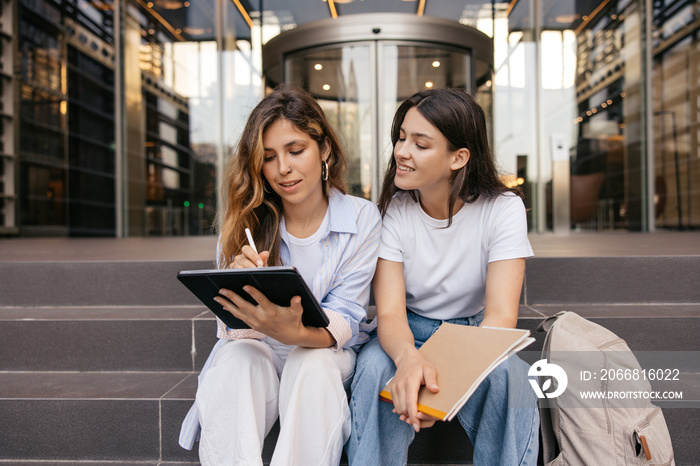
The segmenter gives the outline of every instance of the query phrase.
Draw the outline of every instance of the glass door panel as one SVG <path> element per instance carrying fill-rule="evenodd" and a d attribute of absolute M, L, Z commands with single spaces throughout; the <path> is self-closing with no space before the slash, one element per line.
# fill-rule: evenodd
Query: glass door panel
<path fill-rule="evenodd" d="M 421 89 L 452 87 L 471 89 L 472 76 L 470 52 L 429 45 L 418 45 L 393 41 L 363 41 L 310 49 L 285 56 L 285 80 L 307 89 L 316 98 L 339 133 L 348 164 L 346 180 L 350 194 L 377 201 L 386 163 L 391 155 L 390 128 L 395 111 L 400 103 Z"/>
<path fill-rule="evenodd" d="M 379 86 L 379 110 L 378 119 L 380 171 L 378 179 L 382 179 L 383 171 L 391 155 L 392 150 L 390 132 L 394 114 L 401 102 L 422 89 L 454 87 L 465 89 L 471 89 L 470 54 L 466 51 L 454 51 L 427 45 L 420 46 L 397 43 L 382 43 L 379 54 L 379 73 L 377 81 Z"/>
<path fill-rule="evenodd" d="M 288 56 L 286 62 L 286 81 L 294 83 L 307 89 L 317 100 L 338 133 L 347 161 L 346 181 L 349 193 L 369 200 L 377 197 L 375 145 L 376 132 L 374 101 L 374 49 L 371 43 L 355 43 L 301 52 Z"/>

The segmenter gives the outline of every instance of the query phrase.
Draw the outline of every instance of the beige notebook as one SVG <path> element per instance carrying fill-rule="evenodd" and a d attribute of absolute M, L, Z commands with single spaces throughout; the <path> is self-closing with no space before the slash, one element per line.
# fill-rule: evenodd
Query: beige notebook
<path fill-rule="evenodd" d="M 418 410 L 441 420 L 448 421 L 452 419 L 487 375 L 508 357 L 509 353 L 520 351 L 534 341 L 528 330 L 485 327 L 477 327 L 447 323 L 443 323 L 440 327 L 425 343 L 418 351 L 435 366 L 437 373 L 437 382 L 440 389 L 438 393 L 431 393 L 425 386 L 421 387 L 418 397 Z M 378 395 L 385 401 L 392 401 L 391 392 L 392 378 Z"/>

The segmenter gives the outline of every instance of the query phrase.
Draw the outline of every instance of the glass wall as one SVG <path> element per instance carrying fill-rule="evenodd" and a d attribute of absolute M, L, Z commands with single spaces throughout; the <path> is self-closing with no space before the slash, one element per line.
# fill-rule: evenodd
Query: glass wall
<path fill-rule="evenodd" d="M 660 0 L 653 2 L 651 47 L 652 87 L 653 97 L 652 129 L 654 137 L 651 146 L 653 157 L 653 169 L 650 181 L 655 209 L 654 224 L 657 229 L 687 230 L 700 227 L 700 152 L 698 144 L 700 132 L 700 8 L 696 1 L 685 0 L 681 1 Z"/>
<path fill-rule="evenodd" d="M 189 235 L 210 233 L 217 203 L 217 177 L 226 158 L 230 154 L 250 108 L 261 96 L 260 41 L 248 11 L 237 6 L 241 3 L 222 0 L 27 0 L 2 2 L 2 30 L 0 36 L 2 111 L 8 114 L 2 122 L 0 232 L 27 235 L 93 236 Z M 16 19 L 17 35 L 11 29 Z M 16 146 L 12 135 L 18 134 Z"/>
<path fill-rule="evenodd" d="M 495 146 L 508 171 L 516 170 L 524 184 L 531 208 L 531 226 L 535 231 L 618 230 L 691 229 L 700 225 L 700 187 L 698 140 L 698 33 L 700 25 L 697 1 L 589 1 L 521 0 L 495 12 L 494 40 L 496 72 Z M 511 112 L 514 103 L 521 112 Z"/>
<path fill-rule="evenodd" d="M 362 42 L 335 47 L 329 47 L 291 54 L 286 61 L 287 81 L 306 88 L 315 96 L 338 134 L 345 152 L 347 166 L 345 176 L 349 193 L 369 199 L 376 193 L 376 160 L 374 153 L 376 129 L 375 116 L 374 76 L 375 50 L 371 44 Z"/>
<path fill-rule="evenodd" d="M 531 232 L 691 230 L 700 226 L 700 90 L 700 7 L 692 0 L 549 0 L 422 2 L 335 2 L 335 10 L 321 0 L 6 0 L 0 2 L 0 235 L 89 236 L 193 235 L 211 233 L 223 163 L 231 156 L 245 120 L 263 93 L 263 45 L 285 31 L 302 30 L 309 22 L 366 13 L 389 15 L 364 40 L 372 43 L 404 19 L 391 19 L 396 13 L 429 22 L 436 18 L 475 27 L 493 41 L 493 55 L 486 60 L 451 49 L 452 37 L 426 49 L 416 36 L 420 26 L 376 49 L 359 43 L 295 54 L 292 79 L 305 79 L 341 133 L 350 158 L 348 177 L 352 193 L 373 199 L 388 155 L 390 116 L 399 100 L 421 87 L 463 86 L 460 73 L 473 75 L 473 90 L 491 118 L 494 154 L 507 182 L 524 188 Z M 368 79 L 373 66 L 383 75 L 401 79 Z M 330 74 L 303 67 L 320 62 Z M 375 121 L 367 117 L 373 108 L 386 117 Z M 468 69 L 492 61 L 494 70 Z"/>
<path fill-rule="evenodd" d="M 476 29 L 442 19 L 417 17 L 413 15 L 380 13 L 319 21 L 281 33 L 263 47 L 265 81 L 269 89 L 283 80 L 307 89 L 317 99 L 340 135 L 348 165 L 345 175 L 349 193 L 374 201 L 378 199 L 385 168 L 391 155 L 390 131 L 395 110 L 406 98 L 423 89 L 452 87 L 466 89 L 476 94 L 487 111 L 491 112 L 492 48 L 491 40 Z"/>

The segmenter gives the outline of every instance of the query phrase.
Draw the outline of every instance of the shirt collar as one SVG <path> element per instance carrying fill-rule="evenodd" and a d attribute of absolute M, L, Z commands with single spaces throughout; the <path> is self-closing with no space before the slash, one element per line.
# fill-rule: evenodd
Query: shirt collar
<path fill-rule="evenodd" d="M 353 202 L 349 195 L 345 195 L 336 189 L 332 189 L 329 198 L 329 231 L 356 234 L 357 232 L 357 227 L 356 220 L 359 212 L 359 205 Z"/>

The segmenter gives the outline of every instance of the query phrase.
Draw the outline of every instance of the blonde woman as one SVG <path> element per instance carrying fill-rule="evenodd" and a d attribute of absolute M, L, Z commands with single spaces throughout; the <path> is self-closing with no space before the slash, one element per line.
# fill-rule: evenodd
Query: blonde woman
<path fill-rule="evenodd" d="M 273 305 L 258 290 L 247 290 L 259 304 L 251 304 L 227 289 L 215 301 L 251 327 L 244 330 L 230 329 L 218 320 L 218 340 L 202 371 L 195 404 L 183 424 L 179 443 L 190 449 L 201 426 L 199 453 L 202 464 L 260 465 L 263 441 L 278 417 L 280 429 L 271 465 L 337 465 L 350 432 L 350 416 L 346 391 L 355 367 L 356 347 L 367 340 L 366 317 L 371 281 L 375 270 L 382 223 L 377 207 L 369 201 L 345 194 L 343 178 L 345 162 L 341 147 L 321 108 L 309 94 L 298 88 L 282 86 L 263 99 L 250 114 L 235 155 L 227 165 L 222 187 L 223 204 L 219 221 L 218 267 L 296 266 L 331 320 L 327 328 L 305 327 L 301 321 L 301 306 L 294 297 L 288 307 Z M 245 228 L 251 229 L 259 255 L 247 244 Z"/>

